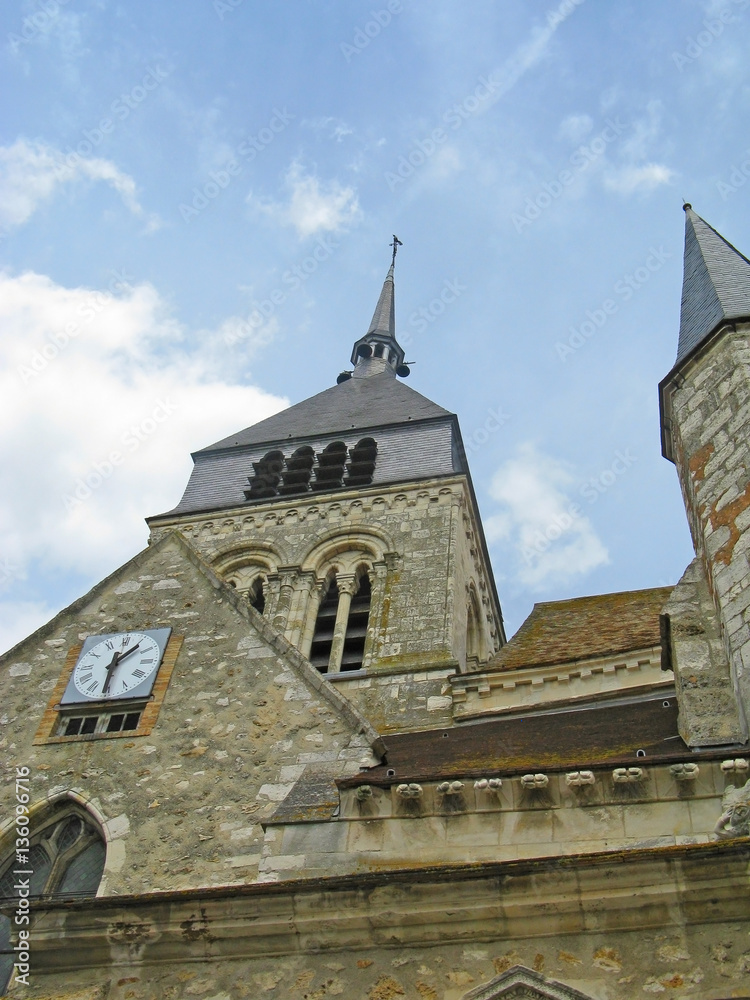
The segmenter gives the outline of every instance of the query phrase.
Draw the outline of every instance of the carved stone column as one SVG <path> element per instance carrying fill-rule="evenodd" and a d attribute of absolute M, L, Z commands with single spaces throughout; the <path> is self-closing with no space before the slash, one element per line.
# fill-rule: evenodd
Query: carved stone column
<path fill-rule="evenodd" d="M 340 672 L 348 621 L 352 599 L 356 589 L 356 579 L 354 575 L 338 575 L 337 580 L 339 592 L 339 600 L 328 669 L 328 674 Z"/>
<path fill-rule="evenodd" d="M 373 564 L 368 574 L 371 586 L 371 595 L 367 634 L 364 650 L 362 668 L 369 669 L 375 659 L 377 660 L 385 640 L 384 630 L 382 626 L 382 617 L 388 568 L 386 560 Z"/>
<path fill-rule="evenodd" d="M 296 569 L 282 568 L 280 572 L 281 583 L 279 597 L 273 621 L 273 625 L 278 631 L 283 632 L 289 615 L 297 572 Z"/>
<path fill-rule="evenodd" d="M 298 649 L 304 633 L 310 602 L 316 588 L 316 578 L 312 571 L 298 573 L 290 612 L 287 623 L 285 638 Z"/>
<path fill-rule="evenodd" d="M 300 639 L 299 650 L 304 657 L 309 659 L 312 642 L 314 635 L 318 609 L 321 601 L 323 599 L 326 581 L 315 579 L 311 589 L 306 612 L 304 628 Z"/>

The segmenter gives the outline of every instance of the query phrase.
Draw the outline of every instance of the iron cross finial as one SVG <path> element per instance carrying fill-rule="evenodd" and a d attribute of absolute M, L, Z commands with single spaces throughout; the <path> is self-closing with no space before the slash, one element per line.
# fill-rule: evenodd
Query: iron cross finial
<path fill-rule="evenodd" d="M 392 266 L 395 265 L 395 261 L 398 247 L 403 245 L 402 241 L 399 240 L 397 236 L 393 233 L 393 242 L 388 246 L 391 246 L 393 250 L 392 259 Z"/>

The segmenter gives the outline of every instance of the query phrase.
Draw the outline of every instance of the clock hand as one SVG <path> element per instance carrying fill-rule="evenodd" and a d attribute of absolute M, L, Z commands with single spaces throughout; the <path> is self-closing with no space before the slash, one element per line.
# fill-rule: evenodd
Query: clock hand
<path fill-rule="evenodd" d="M 107 672 L 104 684 L 102 690 L 102 694 L 107 694 L 111 677 L 119 661 L 119 652 L 116 651 L 106 669 Z"/>
<path fill-rule="evenodd" d="M 118 654 L 117 664 L 116 665 L 129 655 L 134 652 L 138 649 L 140 645 L 140 640 L 136 645 L 128 649 L 126 652 Z"/>
<path fill-rule="evenodd" d="M 121 661 L 136 650 L 140 645 L 140 640 L 136 645 L 132 647 L 125 652 L 117 652 L 108 668 L 108 671 L 102 691 L 103 694 L 108 694 L 110 682 L 115 670 Z"/>

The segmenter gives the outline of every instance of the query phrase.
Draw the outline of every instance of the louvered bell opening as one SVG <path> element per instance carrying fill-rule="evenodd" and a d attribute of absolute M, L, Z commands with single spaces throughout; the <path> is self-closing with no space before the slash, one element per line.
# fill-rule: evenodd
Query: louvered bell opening
<path fill-rule="evenodd" d="M 275 451 L 269 453 L 258 462 L 253 462 L 254 475 L 250 480 L 250 489 L 245 491 L 245 498 L 250 500 L 270 498 L 278 495 L 278 488 L 284 466 L 284 457 L 282 452 Z"/>
<path fill-rule="evenodd" d="M 326 595 L 320 605 L 317 617 L 310 655 L 310 662 L 320 673 L 327 673 L 333 639 L 339 600 L 339 592 L 337 584 L 333 579 Z"/>
<path fill-rule="evenodd" d="M 278 492 L 283 495 L 292 495 L 308 491 L 312 468 L 314 463 L 315 455 L 312 447 L 306 446 L 296 450 L 292 456 L 286 460 L 286 468 L 283 473 L 283 481 Z"/>
<path fill-rule="evenodd" d="M 371 585 L 368 577 L 364 574 L 360 580 L 357 592 L 352 599 L 345 638 L 341 667 L 342 671 L 358 670 L 362 668 L 363 658 L 368 625 L 371 597 Z"/>
<path fill-rule="evenodd" d="M 318 455 L 318 463 L 315 469 L 315 480 L 312 485 L 312 489 L 316 491 L 340 488 L 343 483 L 344 470 L 347 454 L 346 445 L 342 442 L 334 442 Z"/>
<path fill-rule="evenodd" d="M 377 444 L 373 439 L 369 438 L 359 441 L 355 447 L 350 450 L 350 459 L 346 466 L 346 486 L 363 486 L 368 485 L 372 482 L 377 454 Z"/>

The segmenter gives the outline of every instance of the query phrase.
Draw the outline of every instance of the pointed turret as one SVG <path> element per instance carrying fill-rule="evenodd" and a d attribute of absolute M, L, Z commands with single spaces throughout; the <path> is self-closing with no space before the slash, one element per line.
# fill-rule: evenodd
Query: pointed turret
<path fill-rule="evenodd" d="M 692 210 L 691 204 L 685 204 L 686 223 L 684 259 L 684 272 L 677 363 L 681 362 L 701 344 L 724 322 L 750 318 L 750 261 Z"/>
<path fill-rule="evenodd" d="M 404 352 L 396 339 L 395 324 L 395 304 L 394 271 L 396 254 L 400 241 L 394 236 L 392 263 L 386 276 L 370 326 L 366 334 L 355 342 L 350 361 L 355 367 L 353 378 L 367 377 L 384 372 L 392 375 L 397 374 L 402 377 L 408 376 L 410 370 L 404 363 Z"/>
<path fill-rule="evenodd" d="M 750 340 L 750 261 L 686 205 L 684 277 L 677 363 L 659 385 L 663 454 L 676 465 L 696 555 L 665 610 L 663 635 L 675 677 L 679 706 L 679 730 L 684 741 L 690 746 L 717 746 L 746 741 L 750 735 L 750 639 L 747 629 L 750 613 L 747 554 L 750 548 L 750 365 L 747 351 Z"/>

